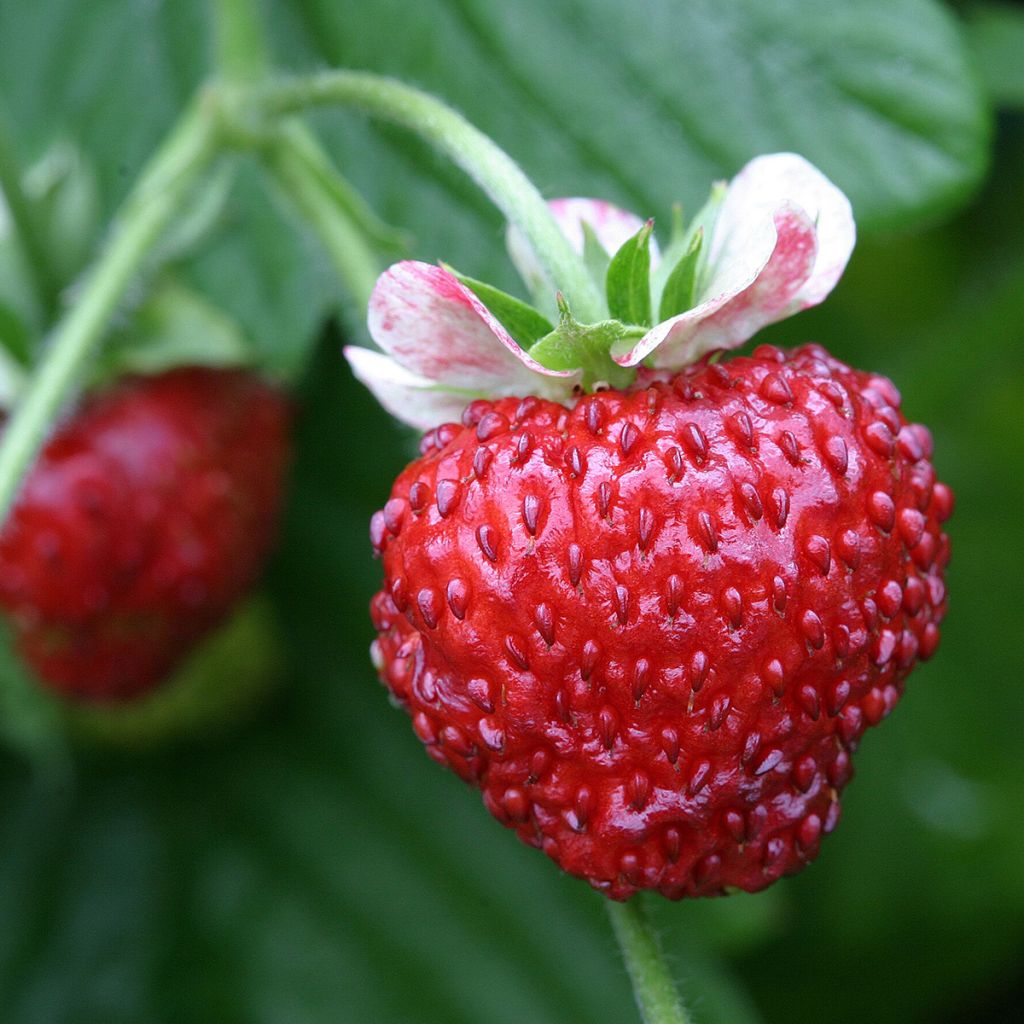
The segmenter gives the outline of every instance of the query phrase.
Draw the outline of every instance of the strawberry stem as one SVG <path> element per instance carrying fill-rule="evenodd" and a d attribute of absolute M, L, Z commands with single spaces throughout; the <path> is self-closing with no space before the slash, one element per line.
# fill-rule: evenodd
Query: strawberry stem
<path fill-rule="evenodd" d="M 657 938 L 639 894 L 624 902 L 607 901 L 608 910 L 619 947 L 633 986 L 634 995 L 644 1024 L 690 1024 L 691 1019 L 685 1009 L 661 949 Z"/>
<path fill-rule="evenodd" d="M 45 354 L 5 429 L 0 447 L 0 523 L 5 519 L 22 479 L 68 395 L 75 386 L 125 292 L 138 273 L 146 257 L 217 150 L 217 122 L 202 102 L 189 110 L 152 159 L 120 211 L 105 248 L 84 281 L 78 299 L 55 328 Z"/>
<path fill-rule="evenodd" d="M 604 303 L 582 260 L 559 230 L 538 190 L 513 160 L 487 136 L 438 99 L 395 80 L 369 73 L 333 69 L 308 76 L 279 79 L 252 91 L 252 106 L 265 116 L 276 117 L 300 112 L 316 106 L 339 105 L 351 107 L 402 125 L 434 145 L 471 176 L 507 218 L 522 231 L 548 275 L 553 290 L 561 290 L 580 319 L 591 323 L 604 316 Z"/>
<path fill-rule="evenodd" d="M 370 243 L 383 240 L 387 229 L 379 223 L 352 187 L 340 176 L 310 130 L 298 122 L 284 124 L 264 139 L 257 129 L 247 139 L 244 129 L 239 141 L 256 145 L 266 169 L 306 223 L 317 234 L 360 314 L 364 314 L 375 280 L 383 268 Z M 255 0 L 216 0 L 214 7 L 219 85 L 226 115 L 244 113 L 246 89 L 267 79 L 273 64 L 260 11 Z"/>
<path fill-rule="evenodd" d="M 270 56 L 262 21 L 254 0 L 215 0 L 214 11 L 216 50 L 216 64 L 220 79 L 235 85 L 243 85 L 257 81 L 266 76 L 271 66 Z"/>

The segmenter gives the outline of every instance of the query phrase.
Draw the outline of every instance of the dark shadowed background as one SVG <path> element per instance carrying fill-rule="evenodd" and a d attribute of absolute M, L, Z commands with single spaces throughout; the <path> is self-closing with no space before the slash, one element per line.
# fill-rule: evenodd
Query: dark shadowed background
<path fill-rule="evenodd" d="M 278 59 L 295 70 L 337 64 L 390 72 L 443 95 L 518 158 L 546 194 L 600 195 L 666 223 L 673 200 L 693 210 L 711 183 L 757 153 L 795 148 L 832 176 L 853 198 L 862 236 L 847 274 L 827 304 L 762 334 L 781 344 L 819 340 L 848 362 L 892 376 L 909 415 L 934 429 L 937 471 L 956 491 L 949 615 L 938 657 L 915 673 L 895 716 L 865 738 L 839 827 L 812 868 L 760 895 L 659 906 L 658 925 L 700 1022 L 995 1022 L 1016 1020 L 1024 993 L 1024 694 L 1020 648 L 1021 516 L 1024 494 L 1024 7 L 942 6 L 929 0 L 647 0 L 529 0 L 501 6 L 481 0 L 278 0 L 268 4 Z M 233 315 L 282 368 L 320 341 L 302 384 L 303 407 L 289 513 L 268 586 L 285 632 L 287 673 L 266 709 L 225 736 L 144 753 L 79 753 L 71 776 L 31 767 L 21 752 L 0 755 L 0 1019 L 15 1024 L 150 1022 L 619 1024 L 637 1019 L 599 897 L 501 830 L 472 793 L 425 758 L 405 716 L 391 708 L 369 665 L 367 604 L 380 572 L 370 556 L 366 522 L 413 448 L 341 365 L 340 340 L 362 330 L 317 248 L 245 166 L 201 248 L 180 267 L 182 278 Z M 0 0 L 0 94 L 27 165 L 61 152 L 77 167 L 54 216 L 69 261 L 84 260 L 139 167 L 210 67 L 208 12 L 203 0 Z M 388 220 L 413 232 L 414 254 L 514 288 L 498 216 L 460 174 L 400 133 L 339 114 L 315 121 L 339 163 Z"/>

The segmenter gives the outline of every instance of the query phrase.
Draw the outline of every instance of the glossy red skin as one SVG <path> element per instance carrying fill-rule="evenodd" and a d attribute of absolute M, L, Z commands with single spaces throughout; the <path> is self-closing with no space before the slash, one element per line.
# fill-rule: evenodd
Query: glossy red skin
<path fill-rule="evenodd" d="M 289 451 L 289 403 L 279 391 L 246 371 L 183 367 L 158 376 L 129 379 L 84 402 L 51 438 L 28 477 L 0 539 L 0 604 L 13 624 L 20 652 L 41 680 L 67 695 L 96 700 L 131 698 L 161 682 L 200 639 L 220 623 L 259 576 L 275 533 Z"/>
<path fill-rule="evenodd" d="M 852 370 L 813 345 L 789 354 L 763 346 L 752 357 L 690 368 L 674 379 L 628 393 L 606 392 L 584 398 L 571 410 L 537 398 L 472 404 L 462 425 L 445 425 L 426 437 L 423 456 L 402 472 L 371 530 L 384 564 L 385 586 L 371 604 L 381 678 L 407 710 L 430 755 L 481 788 L 491 814 L 567 869 L 617 900 L 649 887 L 671 898 L 720 894 L 728 886 L 754 891 L 807 865 L 839 818 L 839 794 L 851 775 L 850 756 L 864 730 L 891 711 L 915 662 L 934 653 L 945 605 L 943 574 L 950 546 L 939 525 L 951 513 L 952 493 L 934 480 L 929 432 L 906 424 L 890 381 Z"/>

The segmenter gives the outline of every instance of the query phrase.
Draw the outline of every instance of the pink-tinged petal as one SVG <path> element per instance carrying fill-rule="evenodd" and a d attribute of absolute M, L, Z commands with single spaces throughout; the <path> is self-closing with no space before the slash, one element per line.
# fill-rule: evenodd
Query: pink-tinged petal
<path fill-rule="evenodd" d="M 845 268 L 855 241 L 855 227 L 849 202 L 843 193 L 813 166 L 797 154 L 781 153 L 757 158 L 745 166 L 727 188 L 707 242 L 707 266 L 695 307 L 654 327 L 628 352 L 614 354 L 621 365 L 634 366 L 647 359 L 657 367 L 679 367 L 714 349 L 738 347 L 765 326 L 821 302 L 833 288 Z"/>
<path fill-rule="evenodd" d="M 577 253 L 583 254 L 585 240 L 583 224 L 589 225 L 603 248 L 611 256 L 644 226 L 644 219 L 607 201 L 580 197 L 567 197 L 550 200 L 548 206 L 558 226 Z M 545 284 L 545 276 L 531 248 L 518 228 L 510 225 L 506 237 L 509 254 L 521 277 L 534 294 Z M 650 244 L 652 268 L 657 265 L 661 255 L 653 235 Z"/>
<path fill-rule="evenodd" d="M 458 421 L 467 404 L 477 396 L 472 393 L 444 389 L 431 380 L 412 373 L 387 356 L 369 349 L 351 346 L 343 350 L 354 374 L 373 394 L 384 409 L 401 421 L 421 430 L 429 429 L 444 422 Z"/>
<path fill-rule="evenodd" d="M 612 256 L 623 244 L 643 227 L 645 220 L 631 212 L 599 199 L 576 197 L 551 199 L 548 205 L 559 227 L 578 253 L 582 254 L 584 247 L 584 237 L 583 224 L 588 224 L 607 253 Z M 652 238 L 652 256 L 656 249 L 656 241 Z"/>
<path fill-rule="evenodd" d="M 548 370 L 524 351 L 474 293 L 445 268 L 415 261 L 403 261 L 392 266 L 379 277 L 369 302 L 368 325 L 372 339 L 401 366 L 415 376 L 440 385 L 482 393 L 537 390 L 538 377 L 572 378 L 572 372 Z"/>
<path fill-rule="evenodd" d="M 815 228 L 817 239 L 817 254 L 811 273 L 791 300 L 787 311 L 781 313 L 778 319 L 819 303 L 831 292 L 846 267 L 856 240 L 856 230 L 850 203 L 844 193 L 806 159 L 794 153 L 776 153 L 756 158 L 745 165 L 729 185 L 716 223 L 710 256 L 713 264 L 718 250 L 730 247 L 730 236 L 743 233 L 743 225 L 790 204 L 805 211 Z"/>
<path fill-rule="evenodd" d="M 788 203 L 783 203 L 766 218 L 764 212 L 743 224 L 743 243 L 728 254 L 721 253 L 706 297 L 697 306 L 655 326 L 629 351 L 614 358 L 624 366 L 634 366 L 650 356 L 654 367 L 679 368 L 710 351 L 738 347 L 764 326 L 795 312 L 794 305 L 815 264 L 817 248 L 814 226 L 805 211 Z"/>

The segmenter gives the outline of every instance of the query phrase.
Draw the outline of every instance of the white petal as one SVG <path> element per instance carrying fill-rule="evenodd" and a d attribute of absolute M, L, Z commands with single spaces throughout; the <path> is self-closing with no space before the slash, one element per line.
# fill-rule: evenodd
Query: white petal
<path fill-rule="evenodd" d="M 632 366 L 649 357 L 657 367 L 678 367 L 716 349 L 738 347 L 767 325 L 821 302 L 833 288 L 846 266 L 855 241 L 855 227 L 849 202 L 842 192 L 799 155 L 784 153 L 760 157 L 746 165 L 728 187 L 708 240 L 708 257 L 696 307 L 653 327 L 629 352 L 615 354 L 621 365 Z"/>
<path fill-rule="evenodd" d="M 343 350 L 355 376 L 369 388 L 384 409 L 401 421 L 422 430 L 433 428 L 444 422 L 458 421 L 463 410 L 475 396 L 464 392 L 445 390 L 432 381 L 412 373 L 387 356 L 369 349 L 351 346 Z"/>
<path fill-rule="evenodd" d="M 604 200 L 579 197 L 550 199 L 548 206 L 558 226 L 577 253 L 582 254 L 584 249 L 584 222 L 590 226 L 601 245 L 610 256 L 643 227 L 645 221 L 636 215 Z M 532 294 L 543 293 L 546 287 L 546 277 L 531 248 L 517 227 L 510 225 L 506 237 L 508 251 L 513 263 Z M 650 245 L 652 268 L 657 265 L 660 255 L 656 240 L 652 236 Z"/>
<path fill-rule="evenodd" d="M 454 275 L 439 266 L 413 261 L 403 261 L 392 266 L 380 276 L 369 301 L 368 326 L 372 339 L 411 374 L 439 385 L 481 393 L 531 392 L 539 387 L 538 376 L 568 378 L 573 374 L 549 370 L 530 358 L 471 290 L 462 285 Z"/>
<path fill-rule="evenodd" d="M 785 316 L 821 302 L 832 290 L 845 269 L 855 243 L 856 231 L 850 204 L 844 193 L 803 157 L 792 153 L 778 153 L 759 157 L 749 162 L 730 183 L 717 220 L 710 255 L 711 261 L 715 260 L 717 250 L 735 243 L 733 236 L 742 236 L 744 224 L 789 204 L 803 209 L 814 225 L 817 237 L 817 253 L 812 272 L 792 299 Z"/>
<path fill-rule="evenodd" d="M 767 220 L 762 212 L 757 219 L 744 225 L 744 244 L 727 254 L 721 255 L 706 296 L 697 306 L 655 326 L 629 351 L 614 358 L 624 366 L 635 366 L 650 355 L 654 367 L 678 368 L 713 350 L 738 347 L 763 327 L 794 312 L 794 300 L 812 272 L 817 252 L 814 227 L 804 210 L 783 203 Z"/>

